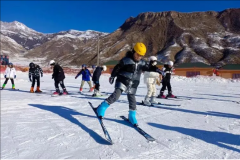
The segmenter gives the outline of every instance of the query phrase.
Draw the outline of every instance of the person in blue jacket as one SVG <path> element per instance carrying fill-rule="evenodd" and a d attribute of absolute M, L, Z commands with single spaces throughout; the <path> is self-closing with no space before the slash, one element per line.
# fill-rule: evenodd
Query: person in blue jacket
<path fill-rule="evenodd" d="M 77 79 L 78 76 L 82 75 L 82 79 L 80 88 L 80 92 L 82 92 L 83 86 L 85 82 L 86 81 L 89 85 L 90 89 L 89 92 L 92 92 L 93 90 L 92 84 L 90 78 L 91 76 L 92 78 L 92 76 L 89 70 L 88 70 L 86 65 L 84 63 L 82 66 L 82 70 L 76 75 L 75 79 Z"/>

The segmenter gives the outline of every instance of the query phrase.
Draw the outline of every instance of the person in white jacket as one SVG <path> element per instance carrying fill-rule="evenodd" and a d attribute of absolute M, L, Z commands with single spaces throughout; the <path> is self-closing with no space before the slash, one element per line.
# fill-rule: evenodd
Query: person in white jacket
<path fill-rule="evenodd" d="M 15 89 L 14 79 L 16 78 L 16 72 L 15 68 L 14 68 L 12 63 L 9 63 L 7 68 L 6 68 L 4 76 L 6 79 L 2 87 L 2 89 L 4 89 L 9 79 L 11 80 L 12 85 L 12 89 Z"/>
<path fill-rule="evenodd" d="M 156 85 L 159 80 L 159 73 L 155 72 L 144 72 L 144 82 L 147 86 L 148 92 L 147 90 L 147 95 L 145 96 L 145 100 L 143 101 L 144 105 L 149 105 L 159 103 L 155 100 L 156 98 Z M 155 56 L 151 56 L 149 59 L 150 63 L 154 65 L 157 65 L 157 58 Z"/>

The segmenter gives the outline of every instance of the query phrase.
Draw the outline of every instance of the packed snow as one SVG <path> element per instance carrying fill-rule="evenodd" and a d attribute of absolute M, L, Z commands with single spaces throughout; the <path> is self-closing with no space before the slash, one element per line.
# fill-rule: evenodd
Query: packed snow
<path fill-rule="evenodd" d="M 17 72 L 16 87 L 20 90 L 12 91 L 9 80 L 5 90 L 1 90 L 1 158 L 6 159 L 79 159 L 108 159 L 122 159 L 135 158 L 139 159 L 168 158 L 175 159 L 179 158 L 183 159 L 187 158 L 216 159 L 238 159 L 240 155 L 240 104 L 236 103 L 240 100 L 240 82 L 236 80 L 229 80 L 218 77 L 207 77 L 201 76 L 193 78 L 189 78 L 177 76 L 173 76 L 172 81 L 173 93 L 183 99 L 168 100 L 162 99 L 157 100 L 164 104 L 157 107 L 137 106 L 137 118 L 140 127 L 156 139 L 156 142 L 149 142 L 126 122 L 119 118 L 119 116 L 128 114 L 128 105 L 127 96 L 123 94 L 120 99 L 109 107 L 106 112 L 104 122 L 114 143 L 112 146 L 106 141 L 100 125 L 93 111 L 88 104 L 89 100 L 96 108 L 106 97 L 93 98 L 88 91 L 90 89 L 86 83 L 83 90 L 84 95 L 78 94 L 81 78 L 75 79 L 75 75 L 66 75 L 65 83 L 66 87 L 70 94 L 66 96 L 51 97 L 51 93 L 54 89 L 54 82 L 51 78 L 51 74 L 45 74 L 41 79 L 41 88 L 43 93 L 39 94 L 35 93 L 29 93 L 31 82 L 29 82 L 27 72 Z M 108 83 L 109 74 L 102 75 L 100 80 L 101 86 L 101 91 L 108 93 L 112 93 L 115 86 Z M 142 80 L 139 86 L 135 99 L 139 102 L 143 100 L 147 90 L 146 86 Z M 1 74 L 1 86 L 4 79 Z M 159 94 L 160 85 L 157 91 Z"/>

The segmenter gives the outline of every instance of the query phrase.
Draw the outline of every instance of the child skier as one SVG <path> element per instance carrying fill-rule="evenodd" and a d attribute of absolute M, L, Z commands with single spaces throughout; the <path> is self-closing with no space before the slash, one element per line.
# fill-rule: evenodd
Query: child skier
<path fill-rule="evenodd" d="M 96 65 L 92 65 L 92 74 L 93 74 L 97 66 Z M 95 85 L 93 81 L 93 90 L 95 87 Z"/>
<path fill-rule="evenodd" d="M 35 64 L 32 61 L 29 65 L 30 69 L 29 67 L 29 79 L 32 83 L 30 91 L 32 93 L 34 93 L 34 90 L 35 81 L 37 81 L 37 89 L 35 91 L 37 93 L 43 92 L 40 89 L 40 73 L 42 78 L 43 76 L 43 72 L 39 65 Z"/>
<path fill-rule="evenodd" d="M 97 66 L 96 65 L 92 65 L 92 72 L 93 74 Z"/>
<path fill-rule="evenodd" d="M 151 71 L 151 72 L 146 71 L 145 73 L 144 71 L 144 81 L 146 84 L 148 89 L 147 94 L 145 97 L 145 100 L 142 102 L 146 105 L 156 104 L 159 103 L 155 100 L 156 98 L 156 84 L 159 78 L 159 73 Z M 154 66 L 158 65 L 157 64 L 157 58 L 155 56 L 151 56 L 149 59 L 150 63 Z"/>
<path fill-rule="evenodd" d="M 5 81 L 3 85 L 2 84 L 2 89 L 4 89 L 9 79 L 11 80 L 12 85 L 12 89 L 15 89 L 14 79 L 16 78 L 16 72 L 15 68 L 14 68 L 12 63 L 9 63 L 8 66 L 5 71 L 4 76 L 6 80 Z"/>
<path fill-rule="evenodd" d="M 128 117 L 130 122 L 134 125 L 139 125 L 137 124 L 136 113 L 136 102 L 135 95 L 139 84 L 142 71 L 153 71 L 157 72 L 162 73 L 162 71 L 152 64 L 150 62 L 149 64 L 142 60 L 142 57 L 145 55 L 146 51 L 146 46 L 142 43 L 137 42 L 132 51 L 128 51 L 125 57 L 121 59 L 117 65 L 114 68 L 109 79 L 110 84 L 113 84 L 115 76 L 116 77 L 117 77 L 115 84 L 115 91 L 105 100 L 96 108 L 96 112 L 98 116 L 98 117 L 103 118 L 105 114 L 106 109 L 112 104 L 119 99 L 119 98 L 123 91 L 127 93 L 127 95 L 129 103 L 129 113 Z"/>
<path fill-rule="evenodd" d="M 163 77 L 162 82 L 162 87 L 160 91 L 160 93 L 157 98 L 175 98 L 175 97 L 172 93 L 171 82 L 170 84 L 171 75 L 173 71 L 173 63 L 174 62 L 170 61 L 168 63 L 164 65 L 163 70 L 166 75 L 167 76 Z M 166 97 L 164 94 L 164 89 L 165 91 L 167 86 L 168 91 L 168 95 Z"/>
<path fill-rule="evenodd" d="M 85 82 L 86 81 L 89 85 L 90 89 L 89 92 L 92 92 L 93 90 L 92 84 L 90 80 L 91 74 L 89 70 L 88 70 L 86 65 L 84 63 L 82 66 L 82 70 L 76 75 L 75 79 L 77 79 L 78 76 L 82 75 L 82 79 L 80 88 L 80 92 L 82 92 L 83 86 Z"/>
<path fill-rule="evenodd" d="M 95 70 L 93 74 L 92 80 L 95 86 L 94 93 L 92 96 L 94 97 L 95 96 L 101 96 L 100 89 L 100 82 L 99 80 L 102 73 L 102 71 L 106 71 L 107 69 L 108 68 L 104 65 L 102 66 L 98 66 Z"/>
<path fill-rule="evenodd" d="M 53 94 L 54 95 L 60 95 L 59 85 L 59 83 L 62 88 L 63 90 L 63 93 L 61 94 L 66 95 L 69 93 L 66 90 L 64 83 L 65 75 L 63 70 L 62 67 L 53 60 L 52 61 L 51 59 L 50 64 L 53 69 L 52 80 L 53 78 L 55 82 L 55 86 L 56 90 Z"/>

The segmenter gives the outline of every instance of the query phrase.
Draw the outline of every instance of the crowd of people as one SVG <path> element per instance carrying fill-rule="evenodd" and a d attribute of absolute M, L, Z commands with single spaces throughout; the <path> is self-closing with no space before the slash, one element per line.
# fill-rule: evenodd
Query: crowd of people
<path fill-rule="evenodd" d="M 152 56 L 146 61 L 142 59 L 145 56 L 147 48 L 143 43 L 137 42 L 133 49 L 127 52 L 125 57 L 121 59 L 117 65 L 112 69 L 111 75 L 109 79 L 109 83 L 112 84 L 116 81 L 114 86 L 115 90 L 110 96 L 100 103 L 96 110 L 98 117 L 102 118 L 105 116 L 105 112 L 108 107 L 116 102 L 124 91 L 127 95 L 129 106 L 129 110 L 128 117 L 130 122 L 134 125 L 138 125 L 136 114 L 136 100 L 135 96 L 140 80 L 141 74 L 144 73 L 144 82 L 147 87 L 147 93 L 143 102 L 144 105 L 149 105 L 157 103 L 156 98 L 164 98 L 168 97 L 172 98 L 176 97 L 172 93 L 172 89 L 170 81 L 174 63 L 171 61 L 167 62 L 162 69 L 157 67 L 157 57 Z M 80 94 L 83 89 L 85 82 L 87 82 L 89 86 L 89 92 L 93 92 L 92 96 L 95 97 L 101 96 L 100 87 L 100 79 L 102 72 L 107 70 L 107 67 L 105 65 L 101 66 L 92 66 L 93 73 L 92 74 L 84 63 L 82 68 L 79 72 L 75 77 L 76 80 L 79 76 L 82 76 L 82 80 L 79 89 Z M 51 60 L 50 65 L 53 70 L 52 79 L 54 79 L 55 91 L 52 95 L 57 96 L 62 94 L 67 95 L 68 93 L 64 84 L 65 75 L 62 67 L 57 63 L 53 60 Z M 29 80 L 32 82 L 30 90 L 30 93 L 41 93 L 40 86 L 40 77 L 43 77 L 43 72 L 40 66 L 31 62 L 29 65 Z M 16 71 L 12 63 L 9 63 L 4 73 L 5 81 L 2 87 L 4 89 L 9 79 L 11 80 L 12 84 L 12 89 L 15 89 L 14 80 L 16 77 Z M 156 85 L 160 85 L 162 82 L 162 87 L 158 96 L 157 97 Z M 168 88 L 168 93 L 165 97 L 164 92 Z M 34 86 L 37 81 L 37 86 L 34 92 Z M 62 89 L 62 93 L 60 90 L 59 83 Z"/>

